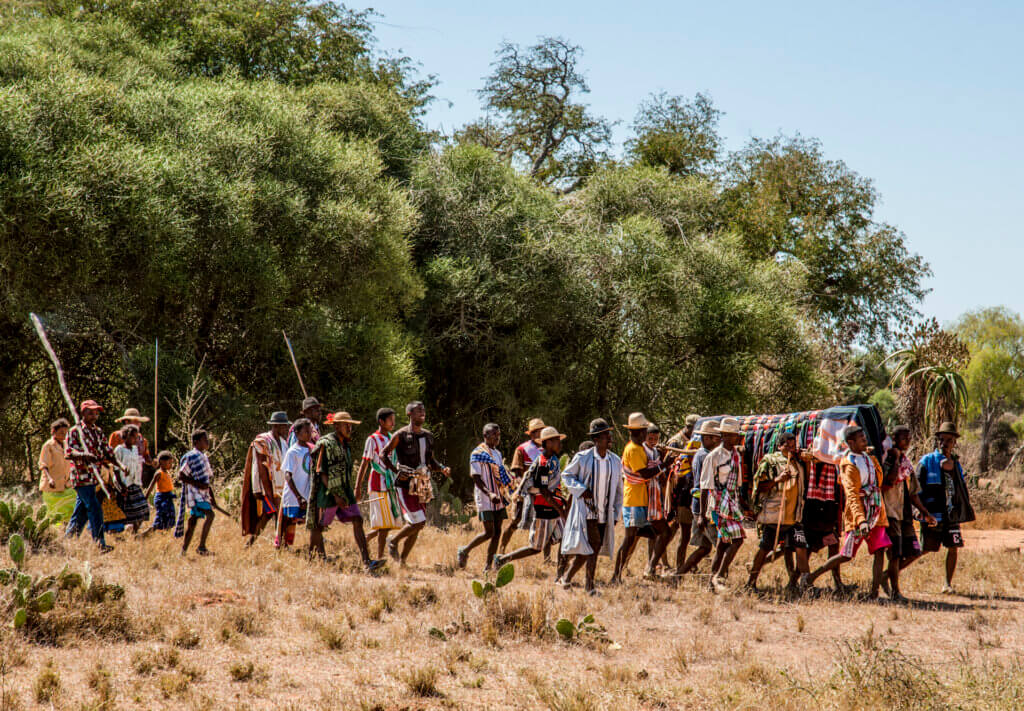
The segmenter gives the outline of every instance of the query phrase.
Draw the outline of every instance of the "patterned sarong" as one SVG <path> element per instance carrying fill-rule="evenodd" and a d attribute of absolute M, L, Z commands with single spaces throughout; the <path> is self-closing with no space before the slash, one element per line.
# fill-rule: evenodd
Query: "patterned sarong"
<path fill-rule="evenodd" d="M 127 524 L 136 524 L 148 521 L 149 515 L 149 507 L 145 495 L 140 486 L 131 483 L 127 488 L 121 499 L 121 505 Z"/>
<path fill-rule="evenodd" d="M 742 540 L 745 536 L 742 524 L 743 514 L 739 499 L 741 465 L 738 451 L 734 451 L 729 474 L 724 484 L 719 484 L 717 472 L 715 476 L 715 488 L 709 491 L 710 499 L 709 504 L 712 520 L 718 531 L 718 537 L 720 541 L 729 543 L 734 540 Z"/>

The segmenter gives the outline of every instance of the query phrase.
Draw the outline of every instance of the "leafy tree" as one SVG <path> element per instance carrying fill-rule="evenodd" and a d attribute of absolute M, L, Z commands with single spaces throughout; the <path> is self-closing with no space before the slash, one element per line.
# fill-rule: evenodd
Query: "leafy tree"
<path fill-rule="evenodd" d="M 589 86 L 577 65 L 583 50 L 563 39 L 547 37 L 528 48 L 505 42 L 499 48 L 492 73 L 479 93 L 489 114 L 486 120 L 467 126 L 461 134 L 461 139 L 487 146 L 524 167 L 527 173 L 541 183 L 570 191 L 579 187 L 584 177 L 606 158 L 612 129 L 606 120 L 592 115 L 578 97 L 589 92 Z"/>
<path fill-rule="evenodd" d="M 901 338 L 903 347 L 893 352 L 886 360 L 892 364 L 891 386 L 896 386 L 896 409 L 904 423 L 910 427 L 912 436 L 920 440 L 927 440 L 930 427 L 942 421 L 957 421 L 967 405 L 968 392 L 962 373 L 969 361 L 968 347 L 956 334 L 941 328 L 935 318 L 917 325 Z"/>
<path fill-rule="evenodd" d="M 822 394 L 822 380 L 816 368 L 818 357 L 809 335 L 800 324 L 800 309 L 788 296 L 790 275 L 779 265 L 761 264 L 745 256 L 733 235 L 711 235 L 679 240 L 679 230 L 642 213 L 648 201 L 635 196 L 655 194 L 646 188 L 656 175 L 664 182 L 681 180 L 656 169 L 638 167 L 600 172 L 566 203 L 564 249 L 571 255 L 568 279 L 584 293 L 579 303 L 584 310 L 572 328 L 584 336 L 585 351 L 569 361 L 575 419 L 592 412 L 613 415 L 638 406 L 653 416 L 677 420 L 690 408 L 706 411 L 746 411 L 753 408 L 799 407 Z"/>
<path fill-rule="evenodd" d="M 722 140 L 718 133 L 718 123 L 722 112 L 716 109 L 708 95 L 698 93 L 692 101 L 662 93 L 652 96 L 641 104 L 633 124 L 635 137 L 626 142 L 627 153 L 636 161 L 645 165 L 664 166 L 674 175 L 706 174 L 717 164 Z"/>
<path fill-rule="evenodd" d="M 980 443 L 979 472 L 986 473 L 990 465 L 990 449 L 995 429 L 1001 417 L 1009 410 L 1024 407 L 1024 319 L 1018 314 L 1004 307 L 993 307 L 967 313 L 959 318 L 953 329 L 970 347 L 970 362 L 966 370 L 966 381 L 970 398 L 969 414 L 980 422 Z"/>
<path fill-rule="evenodd" d="M 34 0 L 28 6 L 47 14 L 88 22 L 117 18 L 126 24 L 141 41 L 167 50 L 159 55 L 187 76 L 211 78 L 234 75 L 245 80 L 268 80 L 301 87 L 329 81 L 336 101 L 328 108 L 336 114 L 332 129 L 376 140 L 391 174 L 407 179 L 412 156 L 427 147 L 430 137 L 419 122 L 435 82 L 434 77 L 416 78 L 415 68 L 409 58 L 384 56 L 374 52 L 373 10 L 353 11 L 337 3 L 304 0 L 150 0 L 141 3 L 136 0 Z M 344 82 L 345 90 L 337 92 L 338 82 Z M 323 94 L 315 86 L 313 94 Z"/>
<path fill-rule="evenodd" d="M 271 405 L 296 405 L 300 396 L 279 332 L 286 327 L 295 343 L 308 387 L 327 402 L 369 413 L 381 403 L 410 396 L 418 387 L 410 343 L 392 310 L 416 302 L 423 288 L 410 260 L 408 240 L 416 215 L 406 193 L 387 177 L 374 142 L 333 131 L 336 114 L 325 109 L 349 96 L 349 87 L 335 83 L 296 87 L 236 78 L 182 78 L 174 69 L 174 55 L 145 41 L 121 21 L 29 20 L 7 23 L 0 44 L 0 256 L 5 344 L 1 351 L 25 356 L 1 383 L 4 417 L 48 410 L 60 401 L 53 390 L 24 389 L 22 383 L 53 383 L 52 373 L 27 323 L 27 311 L 40 312 L 52 328 L 76 398 L 98 394 L 110 409 L 152 401 L 152 339 L 161 338 L 166 394 L 189 377 L 201 358 L 213 386 L 207 423 L 250 433 Z"/>
<path fill-rule="evenodd" d="M 657 221 L 666 237 L 689 239 L 709 236 L 716 232 L 720 220 L 718 195 L 715 184 L 700 176 L 681 177 L 671 174 L 663 167 L 634 165 L 630 166 L 606 166 L 592 175 L 583 189 L 566 197 L 563 204 L 578 230 L 597 230 L 605 232 L 618 222 L 636 216 L 648 217 Z"/>
<path fill-rule="evenodd" d="M 727 160 L 723 200 L 727 223 L 742 239 L 742 245 L 751 257 L 787 263 L 802 276 L 801 297 L 823 331 L 847 344 L 855 339 L 867 342 L 890 338 L 894 325 L 916 315 L 915 306 L 925 293 L 920 281 L 931 273 L 921 257 L 908 252 L 902 232 L 873 218 L 877 194 L 870 181 L 850 170 L 843 162 L 825 159 L 818 141 L 799 138 L 756 139 Z"/>
<path fill-rule="evenodd" d="M 489 419 L 500 423 L 506 433 L 518 433 L 529 415 L 555 418 L 569 395 L 559 375 L 564 326 L 572 321 L 573 299 L 565 297 L 565 257 L 551 240 L 558 227 L 557 201 L 552 193 L 516 171 L 489 150 L 479 146 L 461 144 L 424 157 L 415 169 L 411 186 L 422 218 L 414 237 L 413 255 L 425 282 L 425 295 L 421 303 L 407 314 L 406 322 L 422 349 L 419 360 L 430 419 L 453 445 L 450 458 L 465 462 L 478 439 L 480 426 Z"/>

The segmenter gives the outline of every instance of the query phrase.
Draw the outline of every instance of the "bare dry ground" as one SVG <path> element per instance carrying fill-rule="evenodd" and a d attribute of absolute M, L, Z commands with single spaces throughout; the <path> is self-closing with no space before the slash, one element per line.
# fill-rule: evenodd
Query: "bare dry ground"
<path fill-rule="evenodd" d="M 275 551 L 266 541 L 247 551 L 234 524 L 220 517 L 210 541 L 215 557 L 181 557 L 172 538 L 120 539 L 114 552 L 101 557 L 85 538 L 30 557 L 28 570 L 51 573 L 67 562 L 80 571 L 87 560 L 95 577 L 125 586 L 124 604 L 105 607 L 109 625 L 54 609 L 55 644 L 38 644 L 12 632 L 3 633 L 0 708 L 126 709 L 135 708 L 338 709 L 502 708 L 521 709 L 855 709 L 1024 708 L 1024 583 L 1023 532 L 968 532 L 954 596 L 940 595 L 942 557 L 931 554 L 906 572 L 903 591 L 915 601 L 905 607 L 821 596 L 790 602 L 778 593 L 782 568 L 769 566 L 761 580 L 769 592 L 759 597 L 738 592 L 755 542 L 748 540 L 730 577 L 734 592 L 716 596 L 702 588 L 706 576 L 693 576 L 678 587 L 640 580 L 638 559 L 626 584 L 588 599 L 579 588 L 567 591 L 552 588 L 553 569 L 537 558 L 517 563 L 515 580 L 484 604 L 471 594 L 471 580 L 482 565 L 482 549 L 473 552 L 468 571 L 454 571 L 454 550 L 473 530 L 425 531 L 407 569 L 390 568 L 377 578 L 360 574 L 349 530 L 336 525 L 328 534 L 329 551 L 339 556 L 332 564 L 310 563 L 296 553 Z M 604 630 L 567 643 L 552 628 L 559 617 L 577 620 L 590 613 Z M 868 559 L 862 556 L 844 574 L 866 588 Z M 608 579 L 609 563 L 602 558 L 598 580 Z"/>

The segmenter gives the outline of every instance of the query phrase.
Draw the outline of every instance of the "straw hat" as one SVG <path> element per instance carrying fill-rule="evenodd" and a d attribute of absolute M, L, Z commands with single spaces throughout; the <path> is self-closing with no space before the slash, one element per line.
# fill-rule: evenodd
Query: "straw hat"
<path fill-rule="evenodd" d="M 543 430 L 546 426 L 541 418 L 533 418 L 529 421 L 527 429 L 525 433 L 529 435 L 538 430 Z"/>
<path fill-rule="evenodd" d="M 702 436 L 718 436 L 720 435 L 718 422 L 712 420 L 708 420 L 700 425 L 700 428 L 695 431 L 695 434 Z"/>
<path fill-rule="evenodd" d="M 634 412 L 629 415 L 628 422 L 625 426 L 626 429 L 633 430 L 641 429 L 646 430 L 650 423 L 642 412 Z"/>
<path fill-rule="evenodd" d="M 959 438 L 961 436 L 953 422 L 947 421 L 941 424 L 935 435 L 948 434 Z"/>
<path fill-rule="evenodd" d="M 567 435 L 559 433 L 555 427 L 551 426 L 545 426 L 540 433 L 539 440 L 542 442 L 552 439 L 557 439 L 562 440 L 566 439 Z"/>
<path fill-rule="evenodd" d="M 134 408 L 127 408 L 122 416 L 114 420 L 118 422 L 130 421 L 143 423 L 151 421 L 149 417 L 141 416 L 138 409 Z"/>
<path fill-rule="evenodd" d="M 353 419 L 349 413 L 345 411 L 341 411 L 329 414 L 328 414 L 326 422 L 328 424 L 348 423 L 353 425 L 357 425 L 361 424 L 361 421 Z"/>
<path fill-rule="evenodd" d="M 689 414 L 685 419 L 685 424 L 688 426 L 694 426 L 699 421 L 700 417 L 698 414 Z"/>
<path fill-rule="evenodd" d="M 735 418 L 731 417 L 724 417 L 720 422 L 718 428 L 718 433 L 723 435 L 726 434 L 739 434 L 741 433 L 739 421 Z"/>

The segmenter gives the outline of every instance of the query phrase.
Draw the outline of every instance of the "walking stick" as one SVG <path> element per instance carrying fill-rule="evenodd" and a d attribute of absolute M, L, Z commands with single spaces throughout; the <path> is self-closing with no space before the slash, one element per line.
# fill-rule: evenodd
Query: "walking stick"
<path fill-rule="evenodd" d="M 66 403 L 70 410 L 76 425 L 80 423 L 79 415 L 68 390 L 61 365 L 48 339 L 44 328 L 38 316 L 34 313 L 30 313 L 30 318 L 56 370 L 57 376 L 61 391 Z M 105 495 L 110 499 L 111 496 L 105 485 L 101 476 L 97 477 L 100 487 Z"/>
<path fill-rule="evenodd" d="M 309 398 L 303 382 L 301 374 L 299 370 L 292 346 L 286 333 L 282 328 L 282 333 L 292 361 L 304 398 Z"/>
<path fill-rule="evenodd" d="M 775 539 L 772 551 L 774 552 L 778 545 L 780 536 L 781 528 L 784 517 L 786 498 L 786 493 L 790 485 L 791 478 L 787 478 L 783 485 L 781 493 L 781 497 L 775 535 Z"/>
<path fill-rule="evenodd" d="M 155 345 L 154 385 L 154 414 L 153 419 L 154 423 L 153 444 L 153 448 L 151 452 L 151 456 L 155 456 L 159 452 L 158 443 L 158 384 L 159 380 L 158 376 L 159 368 L 159 340 L 156 338 Z"/>

